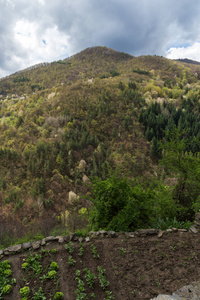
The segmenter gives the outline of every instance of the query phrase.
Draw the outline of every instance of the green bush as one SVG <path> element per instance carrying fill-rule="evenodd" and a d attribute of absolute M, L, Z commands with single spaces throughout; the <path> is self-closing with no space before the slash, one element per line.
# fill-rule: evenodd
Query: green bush
<path fill-rule="evenodd" d="M 139 185 L 135 186 L 128 182 L 129 181 L 125 178 L 122 179 L 115 175 L 112 175 L 104 181 L 97 179 L 93 181 L 92 186 L 93 198 L 92 196 L 93 207 L 90 214 L 90 226 L 95 230 L 102 228 L 109 230 L 122 231 L 129 231 L 134 230 L 138 228 L 144 227 L 148 227 L 151 223 L 151 217 L 153 213 L 152 197 L 153 195 L 151 191 L 145 190 Z"/>

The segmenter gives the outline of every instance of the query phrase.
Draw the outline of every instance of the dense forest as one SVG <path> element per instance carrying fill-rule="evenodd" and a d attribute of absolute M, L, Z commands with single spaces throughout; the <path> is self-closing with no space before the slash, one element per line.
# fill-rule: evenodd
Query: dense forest
<path fill-rule="evenodd" d="M 172 226 L 188 228 L 194 220 L 194 215 L 200 208 L 200 167 L 200 101 L 200 66 L 180 61 L 173 61 L 159 56 L 146 56 L 136 57 L 104 47 L 94 47 L 85 50 L 67 59 L 49 64 L 42 64 L 0 79 L 0 176 L 0 244 L 4 246 L 14 243 L 18 238 L 33 239 L 39 236 L 56 235 L 73 231 L 83 234 L 88 230 L 101 228 L 120 231 L 132 231 L 139 228 L 155 227 L 160 228 Z"/>

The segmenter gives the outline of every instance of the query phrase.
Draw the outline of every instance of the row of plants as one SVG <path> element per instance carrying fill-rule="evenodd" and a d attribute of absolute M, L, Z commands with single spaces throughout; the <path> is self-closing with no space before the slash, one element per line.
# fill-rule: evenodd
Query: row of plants
<path fill-rule="evenodd" d="M 12 276 L 12 272 L 10 262 L 7 260 L 6 260 L 2 262 L 0 260 L 0 299 L 2 300 L 9 294 L 10 294 L 13 288 L 16 283 L 16 279 Z"/>
<path fill-rule="evenodd" d="M 96 274 L 86 267 L 82 271 L 78 269 L 79 270 L 75 270 L 75 275 L 76 287 L 77 287 L 75 291 L 76 296 L 76 300 L 87 299 L 97 299 L 94 291 L 95 287 L 100 286 L 101 288 L 105 293 L 105 300 L 109 300 L 114 299 L 114 296 L 112 292 L 108 288 L 110 284 L 108 280 L 106 278 L 106 269 L 102 268 L 99 264 L 97 267 Z M 75 250 L 74 244 L 70 241 L 69 243 L 65 245 L 65 248 L 69 254 L 68 260 L 67 263 L 70 267 L 76 265 L 76 261 L 72 256 Z M 99 255 L 96 247 L 94 244 L 90 244 L 90 251 L 94 259 L 100 259 L 100 255 Z M 84 254 L 84 250 L 82 242 L 79 243 L 78 251 L 78 255 L 82 261 Z"/>
<path fill-rule="evenodd" d="M 22 265 L 22 273 L 23 277 L 20 283 L 21 288 L 20 289 L 20 295 L 22 300 L 30 299 L 39 300 L 52 299 L 58 300 L 63 299 L 64 295 L 59 290 L 60 286 L 59 281 L 60 283 L 59 273 L 58 275 L 59 268 L 58 264 L 53 259 L 57 249 L 47 250 L 42 249 L 40 253 L 32 253 L 34 254 L 29 253 L 28 257 L 24 261 Z M 32 286 L 30 285 L 30 281 L 34 285 Z"/>

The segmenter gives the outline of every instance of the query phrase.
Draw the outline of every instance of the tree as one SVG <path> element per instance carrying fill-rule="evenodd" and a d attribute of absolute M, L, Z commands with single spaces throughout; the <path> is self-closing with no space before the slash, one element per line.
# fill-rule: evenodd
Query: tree
<path fill-rule="evenodd" d="M 191 151 L 189 153 L 187 150 L 190 142 L 185 133 L 181 132 L 177 129 L 175 129 L 170 134 L 168 131 L 167 137 L 165 141 L 162 146 L 163 150 L 163 156 L 160 162 L 164 166 L 166 170 L 171 172 L 172 175 L 178 177 L 178 182 L 174 188 L 173 196 L 176 202 L 180 209 L 179 220 L 184 221 L 187 219 L 192 219 L 194 215 L 194 210 L 195 204 L 200 194 L 200 153 L 193 154 Z"/>
<path fill-rule="evenodd" d="M 149 227 L 153 213 L 153 207 L 152 202 L 153 194 L 149 191 L 144 189 L 138 185 L 133 185 L 125 178 L 122 179 L 118 176 L 114 174 L 114 175 L 109 176 L 106 180 L 102 181 L 98 178 L 92 182 L 92 190 L 93 196 L 91 200 L 93 204 L 92 210 L 90 214 L 90 224 L 92 229 L 97 230 L 100 228 L 103 228 L 108 230 L 125 231 L 131 231 L 143 227 Z"/>

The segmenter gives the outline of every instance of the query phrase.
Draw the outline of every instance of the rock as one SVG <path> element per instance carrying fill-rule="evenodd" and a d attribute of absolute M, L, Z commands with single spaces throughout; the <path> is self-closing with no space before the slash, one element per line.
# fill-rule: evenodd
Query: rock
<path fill-rule="evenodd" d="M 173 232 L 177 232 L 179 230 L 176 228 L 172 228 Z"/>
<path fill-rule="evenodd" d="M 58 243 L 64 243 L 64 237 L 62 236 L 56 236 L 56 238 L 58 241 Z"/>
<path fill-rule="evenodd" d="M 185 286 L 180 289 L 172 294 L 173 296 L 177 296 L 181 298 L 179 299 L 189 299 L 196 300 L 200 299 L 200 282 L 193 282 L 192 284 Z"/>
<path fill-rule="evenodd" d="M 4 251 L 2 250 L 0 250 L 0 256 L 3 255 Z"/>
<path fill-rule="evenodd" d="M 45 239 L 44 238 L 41 242 L 41 246 L 42 246 L 46 245 Z"/>
<path fill-rule="evenodd" d="M 173 232 L 173 230 L 171 229 L 166 229 L 166 232 L 169 233 Z"/>
<path fill-rule="evenodd" d="M 84 238 L 83 237 L 79 237 L 78 241 L 81 242 L 85 241 L 84 240 Z"/>
<path fill-rule="evenodd" d="M 99 232 L 101 236 L 101 237 L 105 237 L 107 235 L 107 231 L 103 230 L 99 231 Z"/>
<path fill-rule="evenodd" d="M 165 231 L 160 230 L 158 234 L 158 238 L 161 238 L 163 236 L 164 232 Z"/>
<path fill-rule="evenodd" d="M 109 231 L 108 234 L 108 236 L 112 238 L 115 237 L 116 237 L 116 232 L 114 231 Z"/>
<path fill-rule="evenodd" d="M 200 223 L 196 221 L 194 221 L 194 225 L 196 226 L 200 226 Z"/>
<path fill-rule="evenodd" d="M 46 237 L 44 240 L 45 242 L 49 242 L 57 240 L 57 238 L 53 236 L 48 236 L 50 237 Z"/>
<path fill-rule="evenodd" d="M 99 236 L 100 234 L 100 232 L 98 231 L 93 233 L 95 234 L 93 235 Z"/>
<path fill-rule="evenodd" d="M 12 246 L 5 249 L 7 251 L 11 253 L 14 252 L 20 252 L 22 248 L 22 245 L 20 244 L 18 245 Z"/>
<path fill-rule="evenodd" d="M 150 299 L 153 300 L 187 300 L 176 296 L 164 295 L 160 295 L 156 298 Z"/>
<path fill-rule="evenodd" d="M 139 235 L 143 236 L 148 235 L 153 235 L 158 234 L 158 230 L 156 229 L 139 229 L 138 231 Z"/>
<path fill-rule="evenodd" d="M 198 231 L 196 227 L 195 226 L 191 226 L 189 230 L 191 232 L 196 234 L 197 232 L 198 234 Z"/>
<path fill-rule="evenodd" d="M 130 232 L 129 237 L 131 238 L 135 237 L 135 234 L 132 232 Z"/>
<path fill-rule="evenodd" d="M 88 238 L 87 236 L 85 239 L 86 242 L 89 242 L 90 240 L 89 236 Z"/>
<path fill-rule="evenodd" d="M 178 229 L 178 232 L 187 232 L 187 229 Z"/>
<path fill-rule="evenodd" d="M 40 239 L 39 241 L 36 241 L 32 242 L 32 248 L 35 250 L 39 248 L 40 248 L 41 243 Z"/>
<path fill-rule="evenodd" d="M 26 242 L 28 243 L 23 243 L 22 246 L 23 249 L 26 250 L 30 248 L 32 247 L 30 246 L 32 246 L 30 242 Z"/>

